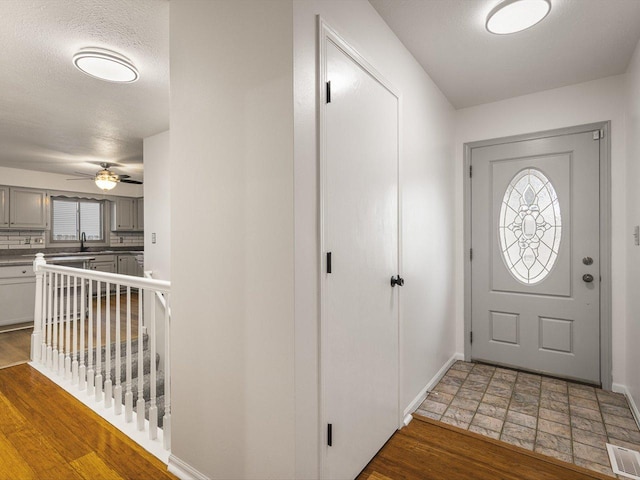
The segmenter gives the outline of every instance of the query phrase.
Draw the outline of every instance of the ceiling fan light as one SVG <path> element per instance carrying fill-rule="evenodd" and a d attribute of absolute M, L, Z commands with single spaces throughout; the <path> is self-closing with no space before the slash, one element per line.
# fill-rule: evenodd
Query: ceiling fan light
<path fill-rule="evenodd" d="M 102 170 L 96 174 L 94 179 L 95 183 L 101 190 L 106 191 L 112 190 L 117 184 L 119 179 L 117 175 L 114 174 L 108 170 Z"/>
<path fill-rule="evenodd" d="M 496 6 L 487 16 L 486 29 L 491 33 L 502 35 L 514 33 L 528 29 L 538 23 L 546 17 L 551 8 L 551 4 L 549 0 L 506 0 Z"/>
<path fill-rule="evenodd" d="M 79 51 L 73 57 L 73 63 L 82 72 L 92 77 L 111 82 L 122 83 L 131 83 L 136 81 L 139 77 L 138 71 L 131 61 L 125 57 L 115 52 L 109 50 L 94 48 L 87 48 Z"/>

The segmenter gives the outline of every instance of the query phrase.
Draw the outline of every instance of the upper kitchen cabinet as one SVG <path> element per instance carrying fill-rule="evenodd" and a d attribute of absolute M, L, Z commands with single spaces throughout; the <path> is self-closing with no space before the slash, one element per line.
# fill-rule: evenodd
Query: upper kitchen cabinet
<path fill-rule="evenodd" d="M 143 204 L 143 198 L 136 199 L 132 198 L 121 197 L 112 202 L 111 231 L 139 231 L 143 230 L 144 209 Z"/>
<path fill-rule="evenodd" d="M 9 227 L 9 187 L 0 187 L 0 228 L 5 228 Z"/>
<path fill-rule="evenodd" d="M 143 197 L 136 199 L 137 209 L 137 214 L 136 218 L 137 226 L 137 230 L 143 231 L 144 229 L 144 199 Z"/>
<path fill-rule="evenodd" d="M 21 229 L 40 230 L 46 229 L 48 225 L 47 204 L 48 197 L 46 191 L 15 187 L 9 187 L 9 228 Z M 2 210 L 6 210 L 6 205 L 4 205 Z M 1 187 L 5 189 L 8 187 Z"/>

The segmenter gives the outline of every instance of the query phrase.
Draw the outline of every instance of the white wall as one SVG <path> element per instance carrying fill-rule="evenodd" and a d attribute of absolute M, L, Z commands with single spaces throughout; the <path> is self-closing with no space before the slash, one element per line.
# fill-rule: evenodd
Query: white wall
<path fill-rule="evenodd" d="M 170 123 L 172 327 L 173 377 L 173 455 L 212 478 L 236 479 L 294 478 L 294 416 L 293 213 L 293 128 L 292 1 L 189 1 L 171 2 L 170 34 L 171 50 L 171 119 Z"/>
<path fill-rule="evenodd" d="M 453 148 L 453 109 L 428 76 L 366 0 L 294 0 L 295 231 L 296 411 L 296 479 L 317 478 L 319 470 L 318 447 L 318 327 L 318 258 L 319 252 L 318 211 L 316 79 L 317 14 L 321 16 L 402 93 L 401 170 L 402 208 L 402 273 L 406 283 L 401 292 L 401 408 L 405 409 L 455 351 L 454 257 L 455 231 Z"/>
<path fill-rule="evenodd" d="M 640 276 L 640 247 L 634 245 L 633 234 L 633 225 L 640 225 L 640 44 L 639 42 L 627 71 L 628 90 L 626 127 L 627 169 L 626 175 L 627 211 L 628 224 L 623 227 L 624 243 L 627 249 L 627 275 L 628 289 L 626 343 L 626 356 L 627 374 L 625 383 L 636 404 L 640 406 L 640 375 L 637 370 L 640 363 L 640 350 L 637 345 L 640 334 L 640 295 L 638 295 L 638 280 Z"/>
<path fill-rule="evenodd" d="M 155 279 L 170 280 L 171 240 L 170 236 L 171 230 L 170 200 L 171 196 L 170 153 L 170 131 L 166 131 L 144 139 L 143 144 L 144 172 L 145 181 L 144 186 L 144 226 L 145 270 L 151 270 Z M 152 243 L 152 234 L 156 234 L 156 243 Z"/>
<path fill-rule="evenodd" d="M 4 167 L 0 167 L 0 185 L 20 186 L 32 188 L 89 193 L 96 195 L 102 194 L 93 181 L 88 180 L 84 181 L 71 181 L 67 179 L 75 176 Z M 139 185 L 120 183 L 104 197 L 117 196 L 142 197 L 143 187 Z"/>
<path fill-rule="evenodd" d="M 171 217 L 170 213 L 171 205 L 170 200 L 171 196 L 170 153 L 170 132 L 166 131 L 143 139 L 144 179 L 144 270 L 152 272 L 153 279 L 171 280 L 170 270 L 171 258 Z M 151 312 L 151 308 L 156 308 L 156 343 L 160 357 L 159 369 L 164 369 L 165 362 L 164 347 L 165 336 L 164 309 L 156 295 L 147 295 L 144 300 L 145 313 Z M 152 243 L 152 234 L 156 234 L 156 243 Z"/>
<path fill-rule="evenodd" d="M 604 121 L 611 120 L 612 228 L 612 288 L 613 382 L 624 383 L 625 371 L 626 265 L 627 228 L 625 189 L 626 162 L 625 149 L 625 76 L 621 75 L 542 92 L 456 111 L 455 175 L 456 195 L 456 217 L 457 233 L 456 238 L 457 266 L 456 271 L 457 313 L 456 317 L 457 331 L 457 351 L 463 351 L 464 311 L 464 259 L 466 254 L 463 250 L 463 143 Z"/>

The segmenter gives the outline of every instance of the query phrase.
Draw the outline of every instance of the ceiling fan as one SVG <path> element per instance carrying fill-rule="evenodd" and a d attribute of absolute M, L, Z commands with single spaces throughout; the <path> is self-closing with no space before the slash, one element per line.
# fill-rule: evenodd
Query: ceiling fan
<path fill-rule="evenodd" d="M 73 172 L 85 178 L 79 178 L 67 179 L 70 180 L 93 180 L 99 188 L 104 191 L 108 191 L 114 188 L 119 183 L 125 183 L 142 185 L 142 181 L 130 179 L 130 175 L 118 174 L 109 169 L 117 165 L 104 162 L 99 165 L 103 168 L 94 175 L 89 175 L 79 172 Z"/>

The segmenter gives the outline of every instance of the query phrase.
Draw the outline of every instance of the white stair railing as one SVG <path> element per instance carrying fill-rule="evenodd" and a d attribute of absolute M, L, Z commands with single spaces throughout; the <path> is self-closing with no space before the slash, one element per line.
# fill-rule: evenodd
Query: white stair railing
<path fill-rule="evenodd" d="M 164 310 L 164 413 L 162 417 L 163 447 L 170 451 L 171 421 L 170 385 L 171 381 L 170 360 L 170 315 L 169 304 L 171 284 L 166 281 L 47 264 L 42 253 L 38 253 L 34 262 L 36 289 L 33 332 L 31 342 L 31 361 L 50 375 L 66 380 L 63 384 L 64 388 L 83 391 L 116 417 L 124 414 L 125 423 L 132 423 L 135 409 L 137 429 L 141 431 L 148 430 L 148 439 L 155 440 L 158 436 L 158 404 L 157 400 L 156 325 L 155 307 L 151 309 L 143 323 L 143 299 L 148 295 L 161 297 Z M 150 381 L 148 399 L 144 393 L 145 357 L 143 324 L 148 332 L 151 355 L 148 364 Z M 137 324 L 137 353 L 133 351 L 134 341 L 132 329 Z M 136 294 L 138 299 L 137 312 L 132 309 L 132 298 Z M 137 363 L 137 379 L 133 378 L 133 363 Z M 137 394 L 134 398 L 133 388 L 137 380 Z M 124 373 L 121 356 L 124 351 Z M 148 421 L 144 416 L 148 405 Z M 111 338 L 113 325 L 115 338 Z M 125 338 L 120 337 L 124 330 Z"/>

